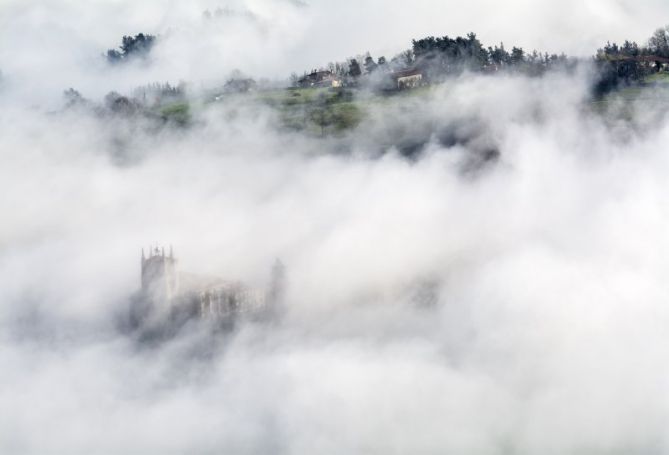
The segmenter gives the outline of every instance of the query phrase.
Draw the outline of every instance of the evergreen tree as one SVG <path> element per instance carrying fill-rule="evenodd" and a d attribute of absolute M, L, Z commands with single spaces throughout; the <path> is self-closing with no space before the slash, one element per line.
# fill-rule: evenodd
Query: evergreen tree
<path fill-rule="evenodd" d="M 650 38 L 648 42 L 648 49 L 651 54 L 663 57 L 669 58 L 669 26 L 665 26 L 667 27 L 657 29 Z"/>
<path fill-rule="evenodd" d="M 368 55 L 365 59 L 364 65 L 366 73 L 370 74 L 375 71 L 378 65 L 370 55 Z"/>
<path fill-rule="evenodd" d="M 355 78 L 359 77 L 362 73 L 360 66 L 356 59 L 352 59 L 350 62 L 349 67 L 349 75 L 354 78 Z"/>
<path fill-rule="evenodd" d="M 106 57 L 109 63 L 119 63 L 127 60 L 132 57 L 146 57 L 149 53 L 155 43 L 156 36 L 140 33 L 135 36 L 123 36 L 120 51 L 113 49 L 109 49 L 106 54 Z"/>

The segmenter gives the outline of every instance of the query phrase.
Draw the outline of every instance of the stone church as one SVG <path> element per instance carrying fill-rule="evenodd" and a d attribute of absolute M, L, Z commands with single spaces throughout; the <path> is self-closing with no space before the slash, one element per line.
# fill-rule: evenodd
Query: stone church
<path fill-rule="evenodd" d="M 271 282 L 267 289 L 254 289 L 240 282 L 184 273 L 178 270 L 178 262 L 170 248 L 168 255 L 163 248 L 150 248 L 147 255 L 142 249 L 141 264 L 141 288 L 133 303 L 131 318 L 135 326 L 173 329 L 195 320 L 203 321 L 218 327 L 229 327 L 241 319 L 257 319 L 275 315 L 277 304 L 283 292 L 283 265 L 278 261 L 273 265 Z"/>

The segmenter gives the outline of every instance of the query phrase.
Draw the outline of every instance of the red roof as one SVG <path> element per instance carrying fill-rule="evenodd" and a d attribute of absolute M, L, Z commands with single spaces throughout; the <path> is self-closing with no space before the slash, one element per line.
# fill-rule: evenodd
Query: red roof
<path fill-rule="evenodd" d="M 413 76 L 418 75 L 422 75 L 422 71 L 416 68 L 412 68 L 414 69 L 410 69 L 398 71 L 392 73 L 392 77 L 398 79 L 400 78 Z"/>

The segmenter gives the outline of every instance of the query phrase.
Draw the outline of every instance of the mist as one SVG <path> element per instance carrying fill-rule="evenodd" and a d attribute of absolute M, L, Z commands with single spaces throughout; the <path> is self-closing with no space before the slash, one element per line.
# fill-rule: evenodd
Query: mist
<path fill-rule="evenodd" d="M 663 103 L 614 101 L 603 115 L 590 105 L 593 69 L 587 64 L 539 77 L 463 74 L 431 89 L 426 96 L 400 96 L 369 104 L 359 125 L 343 133 L 323 136 L 287 129 L 275 109 L 242 96 L 197 109 L 189 127 L 157 127 L 144 118 L 101 115 L 88 108 L 63 109 L 63 90 L 73 86 L 96 104 L 111 90 L 125 94 L 154 81 L 187 82 L 194 100 L 198 89 L 236 70 L 282 82 L 292 70 L 312 67 L 369 49 L 390 54 L 402 51 L 412 37 L 432 33 L 464 33 L 475 27 L 489 41 L 508 39 L 577 53 L 618 37 L 611 33 L 625 16 L 633 32 L 645 37 L 666 5 L 650 1 L 633 13 L 629 2 L 589 2 L 574 19 L 554 2 L 535 15 L 536 5 L 508 1 L 507 12 L 543 25 L 521 29 L 490 14 L 475 23 L 482 1 L 446 16 L 455 5 L 423 1 L 399 20 L 401 5 L 370 2 L 337 7 L 320 2 L 258 0 L 245 2 L 133 2 L 8 1 L 0 9 L 0 453 L 665 453 L 669 447 L 666 435 L 669 338 L 667 205 L 669 124 Z M 267 285 L 275 259 L 286 265 L 286 291 L 280 319 L 246 322 L 223 334 L 190 323 L 169 339 L 146 344 L 122 328 L 140 284 L 140 253 L 151 245 L 173 245 L 182 271 L 240 280 L 260 289 Z M 141 31 L 162 35 L 150 60 L 109 69 L 101 55 L 124 35 Z M 343 27 L 352 18 L 364 22 L 336 41 L 314 31 Z M 228 7 L 221 23 L 202 23 L 204 10 Z M 567 27 L 587 27 L 583 40 L 561 33 Z M 387 24 L 375 11 L 388 8 Z"/>

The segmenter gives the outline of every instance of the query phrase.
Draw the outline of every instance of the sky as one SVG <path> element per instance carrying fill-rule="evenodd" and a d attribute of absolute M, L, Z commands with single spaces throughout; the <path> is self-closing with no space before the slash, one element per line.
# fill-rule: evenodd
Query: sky
<path fill-rule="evenodd" d="M 519 75 L 464 75 L 431 89 L 429 97 L 395 97 L 369 106 L 359 127 L 343 135 L 323 138 L 284 129 L 275 110 L 242 98 L 195 109 L 192 127 L 156 129 L 151 121 L 64 107 L 63 90 L 73 86 L 95 104 L 111 89 L 129 94 L 137 86 L 156 81 L 222 82 L 233 69 L 273 78 L 368 50 L 392 55 L 416 36 L 477 31 L 482 39 L 588 56 L 605 39 L 643 39 L 665 22 L 669 7 L 657 2 L 503 2 L 470 2 L 463 6 L 441 2 L 310 2 L 257 0 L 245 2 L 0 1 L 0 453 L 286 453 L 667 453 L 669 322 L 668 156 L 669 124 L 661 90 L 636 103 L 612 96 L 603 114 L 589 103 L 593 72 L 587 65 L 534 78 Z M 213 335 L 195 323 L 164 343 L 146 343 L 122 330 L 140 283 L 140 253 L 150 245 L 173 245 L 182 271 L 240 280 L 257 289 L 266 286 L 277 257 L 286 265 L 286 294 L 282 317 L 267 323 L 244 323 L 229 333 Z M 162 36 L 150 62 L 109 69 L 100 55 L 124 35 L 142 31 Z M 203 22 L 203 10 L 229 7 L 221 22 Z M 410 159 L 402 154 L 402 144 L 423 144 L 421 155 Z M 480 159 L 492 149 L 496 160 Z"/>

